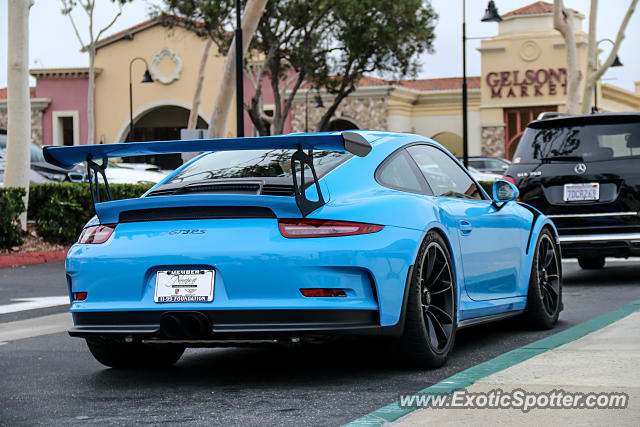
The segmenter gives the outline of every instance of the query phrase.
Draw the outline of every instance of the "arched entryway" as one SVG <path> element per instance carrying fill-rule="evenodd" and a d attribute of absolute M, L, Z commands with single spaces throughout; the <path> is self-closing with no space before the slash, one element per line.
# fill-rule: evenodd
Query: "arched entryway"
<path fill-rule="evenodd" d="M 445 132 L 447 131 L 434 134 L 431 139 L 432 139 L 441 144 L 455 156 L 459 157 L 463 155 L 463 142 L 462 137 L 452 132 Z"/>
<path fill-rule="evenodd" d="M 124 136 L 124 141 L 149 141 L 176 140 L 180 139 L 180 130 L 187 127 L 188 119 L 190 112 L 187 108 L 171 105 L 164 105 L 149 109 L 134 119 L 134 134 L 132 139 L 129 138 L 129 131 L 127 130 Z M 180 154 L 168 154 L 166 155 L 140 156 L 133 158 L 127 158 L 126 161 L 145 163 L 151 163 L 157 165 L 163 169 L 175 169 L 183 163 Z M 199 116 L 197 127 L 203 129 L 207 128 L 206 122 Z"/>
<path fill-rule="evenodd" d="M 528 124 L 537 118 L 540 113 L 551 111 L 557 111 L 557 106 L 541 106 L 543 107 L 515 108 L 504 109 L 505 131 L 505 158 L 512 160 L 521 137 Z"/>
<path fill-rule="evenodd" d="M 329 130 L 333 131 L 358 130 L 359 128 L 355 123 L 349 120 L 344 118 L 339 119 L 331 120 Z"/>

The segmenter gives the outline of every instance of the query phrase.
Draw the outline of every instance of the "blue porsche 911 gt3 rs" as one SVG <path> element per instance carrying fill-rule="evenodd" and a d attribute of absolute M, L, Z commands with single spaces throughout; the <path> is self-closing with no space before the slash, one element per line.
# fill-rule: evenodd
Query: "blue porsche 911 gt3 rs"
<path fill-rule="evenodd" d="M 358 131 L 261 137 L 132 143 L 44 148 L 48 162 L 65 168 L 86 160 L 96 213 L 67 255 L 66 268 L 74 325 L 69 334 L 85 338 L 93 356 L 110 367 L 165 366 L 177 362 L 186 347 L 209 347 L 285 341 L 295 342 L 335 335 L 372 335 L 393 337 L 408 359 L 423 367 L 441 367 L 452 348 L 457 329 L 520 314 L 537 327 L 552 328 L 562 308 L 560 252 L 554 224 L 536 209 L 517 201 L 518 189 L 506 181 L 496 181 L 490 198 L 455 158 L 440 145 L 422 136 L 379 131 Z M 204 151 L 137 199 L 101 201 L 101 195 L 110 194 L 104 171 L 109 157 Z"/>

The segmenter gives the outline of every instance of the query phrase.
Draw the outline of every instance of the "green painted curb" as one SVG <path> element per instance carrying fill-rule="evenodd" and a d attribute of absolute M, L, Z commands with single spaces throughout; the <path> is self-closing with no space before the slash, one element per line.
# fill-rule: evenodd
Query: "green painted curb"
<path fill-rule="evenodd" d="M 501 355 L 495 358 L 458 373 L 417 393 L 435 393 L 450 394 L 457 390 L 468 387 L 483 378 L 520 363 L 530 358 L 580 338 L 623 318 L 640 309 L 640 300 L 636 300 L 617 309 L 547 337 Z M 419 408 L 402 408 L 396 401 L 346 424 L 347 427 L 378 426 L 392 422 L 414 411 Z"/>

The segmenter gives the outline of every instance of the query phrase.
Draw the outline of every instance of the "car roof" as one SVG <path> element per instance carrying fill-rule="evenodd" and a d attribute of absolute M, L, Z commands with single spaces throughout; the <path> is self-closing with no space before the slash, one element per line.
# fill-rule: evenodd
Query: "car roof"
<path fill-rule="evenodd" d="M 528 127 L 536 129 L 542 129 L 546 128 L 596 124 L 614 124 L 634 122 L 640 122 L 640 112 L 622 112 L 620 113 L 606 113 L 579 115 L 571 115 L 559 116 L 546 119 L 536 120 L 529 123 Z"/>

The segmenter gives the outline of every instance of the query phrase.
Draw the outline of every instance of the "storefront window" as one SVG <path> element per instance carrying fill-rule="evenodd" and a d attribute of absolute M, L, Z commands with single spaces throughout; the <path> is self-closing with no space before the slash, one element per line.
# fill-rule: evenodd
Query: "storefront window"
<path fill-rule="evenodd" d="M 543 106 L 539 107 L 534 107 L 514 108 L 504 109 L 506 129 L 505 130 L 505 136 L 506 140 L 505 153 L 507 159 L 512 159 L 522 135 L 528 123 L 536 119 L 539 114 L 549 111 L 557 111 L 556 106 Z"/>

